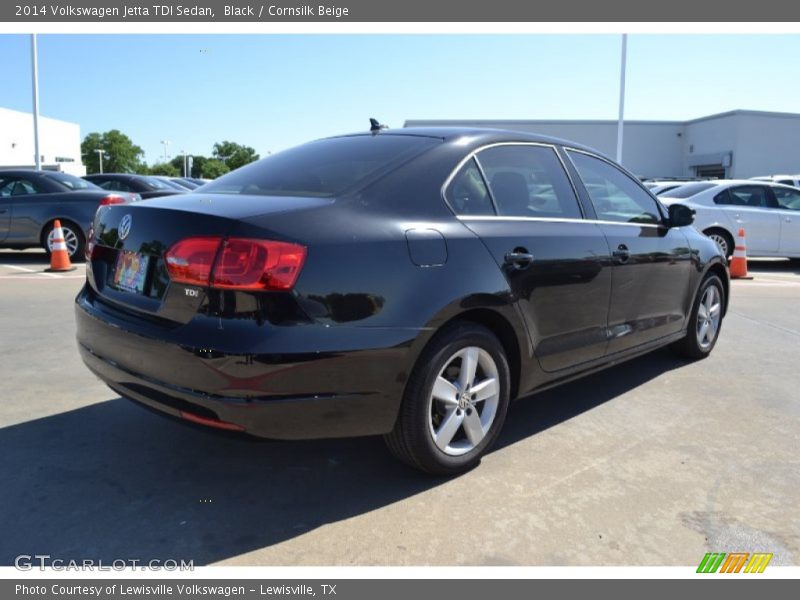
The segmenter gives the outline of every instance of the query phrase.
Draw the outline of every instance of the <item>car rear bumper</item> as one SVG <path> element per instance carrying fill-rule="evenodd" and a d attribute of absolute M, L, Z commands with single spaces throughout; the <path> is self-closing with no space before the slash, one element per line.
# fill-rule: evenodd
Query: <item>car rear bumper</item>
<path fill-rule="evenodd" d="M 106 309 L 84 291 L 76 299 L 77 346 L 87 367 L 118 394 L 173 416 L 221 428 L 242 431 L 256 436 L 277 439 L 309 439 L 381 434 L 391 431 L 398 412 L 405 380 L 408 350 L 417 333 L 406 330 L 355 332 L 356 328 L 319 328 L 317 335 L 329 338 L 301 351 L 296 346 L 291 353 L 249 353 L 243 347 L 236 353 L 215 348 L 210 338 L 200 347 L 179 343 L 192 323 L 154 334 L 135 319 L 128 323 L 123 315 Z M 347 350 L 331 351 L 331 335 L 342 337 L 341 344 Z M 301 338 L 313 341 L 315 325 L 305 326 Z M 352 337 L 358 338 L 364 348 L 352 348 Z M 199 339 L 197 330 L 188 337 Z"/>

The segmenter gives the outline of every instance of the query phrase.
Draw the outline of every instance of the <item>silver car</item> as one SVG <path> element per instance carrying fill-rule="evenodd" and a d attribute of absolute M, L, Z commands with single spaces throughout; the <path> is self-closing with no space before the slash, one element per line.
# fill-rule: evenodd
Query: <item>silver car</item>
<path fill-rule="evenodd" d="M 716 241 L 726 256 L 732 255 L 738 230 L 743 227 L 746 235 L 747 251 L 750 256 L 800 258 L 800 189 L 785 185 L 752 180 L 716 180 L 688 184 L 659 195 L 659 199 L 666 204 L 683 203 L 696 211 L 694 226 L 703 233 Z"/>

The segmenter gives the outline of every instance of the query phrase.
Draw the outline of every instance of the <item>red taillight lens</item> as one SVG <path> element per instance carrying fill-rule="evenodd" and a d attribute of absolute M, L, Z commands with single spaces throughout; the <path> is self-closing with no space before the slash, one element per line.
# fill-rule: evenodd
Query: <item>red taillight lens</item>
<path fill-rule="evenodd" d="M 165 255 L 167 269 L 172 280 L 181 283 L 225 289 L 233 289 L 255 291 L 285 291 L 293 288 L 306 258 L 306 248 L 296 244 L 274 241 L 234 238 L 225 240 L 217 237 L 198 237 L 183 240 L 173 245 Z"/>
<path fill-rule="evenodd" d="M 176 282 L 200 286 L 208 286 L 212 267 L 218 252 L 221 241 L 220 237 L 196 237 L 183 240 L 173 245 L 165 254 L 166 266 L 171 279 Z"/>
<path fill-rule="evenodd" d="M 221 252 L 213 271 L 211 287 L 228 289 L 285 291 L 291 289 L 298 277 L 306 256 L 306 248 L 296 244 L 283 242 L 249 239 L 234 239 L 225 240 Z"/>
<path fill-rule="evenodd" d="M 105 206 L 125 203 L 126 201 L 124 197 L 117 195 L 109 195 L 102 198 L 99 202 L 99 206 Z"/>

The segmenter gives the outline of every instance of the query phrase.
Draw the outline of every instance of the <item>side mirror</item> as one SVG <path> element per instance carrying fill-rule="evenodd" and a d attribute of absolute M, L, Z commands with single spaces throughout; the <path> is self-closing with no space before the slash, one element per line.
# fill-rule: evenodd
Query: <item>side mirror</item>
<path fill-rule="evenodd" d="M 693 224 L 695 217 L 695 211 L 689 207 L 679 203 L 675 203 L 668 207 L 669 215 L 669 227 L 681 227 Z"/>

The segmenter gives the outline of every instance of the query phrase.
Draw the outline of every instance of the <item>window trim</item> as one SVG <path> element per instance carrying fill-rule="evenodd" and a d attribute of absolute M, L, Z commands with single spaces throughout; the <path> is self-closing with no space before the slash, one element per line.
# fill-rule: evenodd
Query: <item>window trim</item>
<path fill-rule="evenodd" d="M 454 209 L 447 200 L 446 192 L 452 181 L 464 165 L 474 157 L 490 196 L 495 212 L 495 216 L 476 216 L 469 218 L 473 220 L 482 218 L 497 219 L 513 219 L 539 221 L 552 221 L 554 218 L 544 217 L 505 217 L 499 215 L 493 193 L 489 185 L 477 154 L 482 151 L 490 148 L 502 146 L 530 146 L 550 148 L 556 156 L 571 187 L 582 218 L 567 218 L 555 220 L 586 221 L 586 213 L 580 200 L 580 196 L 573 180 L 555 144 L 540 142 L 510 142 L 493 142 L 474 149 L 462 158 L 446 179 L 440 189 L 440 195 L 448 208 L 457 219 L 464 219 Z"/>

